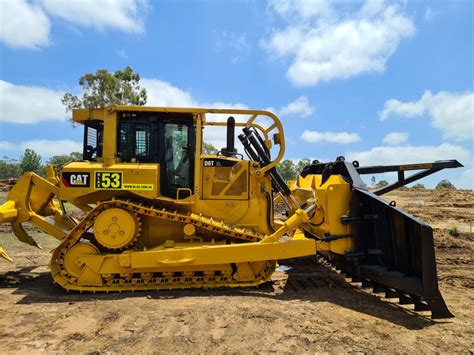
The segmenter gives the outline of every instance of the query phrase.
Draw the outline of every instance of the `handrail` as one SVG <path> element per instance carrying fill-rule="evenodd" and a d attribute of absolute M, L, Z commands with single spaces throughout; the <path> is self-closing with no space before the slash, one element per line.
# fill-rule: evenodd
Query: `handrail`
<path fill-rule="evenodd" d="M 257 170 L 256 174 L 262 174 L 277 166 L 284 156 L 285 150 L 285 140 L 283 127 L 279 118 L 273 113 L 269 111 L 261 110 L 230 109 L 199 109 L 203 112 L 208 113 L 250 115 L 252 116 L 245 122 L 236 123 L 236 126 L 243 127 L 253 127 L 259 130 L 264 136 L 266 142 L 270 140 L 269 135 L 273 130 L 277 130 L 275 133 L 279 136 L 279 140 L 274 143 L 280 147 L 276 158 L 269 164 Z M 266 128 L 259 124 L 253 122 L 259 117 L 267 117 L 272 120 Z M 225 122 L 207 121 L 202 123 L 205 126 L 226 126 Z M 192 108 L 187 110 L 193 110 Z"/>

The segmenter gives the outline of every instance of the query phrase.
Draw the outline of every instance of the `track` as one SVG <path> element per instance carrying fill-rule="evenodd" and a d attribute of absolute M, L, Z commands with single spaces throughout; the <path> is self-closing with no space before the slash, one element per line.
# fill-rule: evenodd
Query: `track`
<path fill-rule="evenodd" d="M 182 224 L 192 224 L 197 228 L 216 233 L 224 239 L 235 242 L 255 242 L 260 240 L 262 236 L 245 229 L 232 227 L 222 222 L 191 213 L 183 214 L 176 211 L 169 211 L 165 209 L 160 209 L 129 201 L 113 200 L 100 204 L 85 217 L 69 234 L 53 253 L 51 264 L 51 271 L 54 281 L 67 290 L 88 291 L 126 291 L 160 289 L 210 288 L 221 287 L 236 287 L 255 286 L 269 280 L 275 268 L 276 262 L 272 261 L 249 263 L 250 269 L 255 273 L 252 281 L 240 281 L 236 280 L 237 267 L 232 264 L 218 266 L 214 268 L 206 267 L 201 269 L 188 267 L 181 271 L 126 273 L 121 272 L 104 274 L 100 275 L 101 285 L 81 285 L 78 281 L 78 275 L 73 273 L 67 266 L 67 255 L 73 247 L 81 243 L 89 245 L 80 241 L 91 237 L 88 232 L 101 212 L 111 208 L 119 208 L 136 214 L 138 218 L 145 216 L 165 220 L 169 220 Z"/>

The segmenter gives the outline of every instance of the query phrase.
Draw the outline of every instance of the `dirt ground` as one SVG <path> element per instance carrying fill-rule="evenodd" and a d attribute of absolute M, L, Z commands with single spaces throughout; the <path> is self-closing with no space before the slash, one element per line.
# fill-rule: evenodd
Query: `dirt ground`
<path fill-rule="evenodd" d="M 54 248 L 55 242 L 37 231 L 31 230 L 46 248 L 39 250 L 16 241 L 8 226 L 0 226 L 0 240 L 14 259 L 14 263 L 0 262 L 0 353 L 152 353 L 187 352 L 196 353 L 213 352 L 247 353 L 264 352 L 292 353 L 301 352 L 322 353 L 373 352 L 406 353 L 474 353 L 474 268 L 473 264 L 474 236 L 470 229 L 474 219 L 474 191 L 451 191 L 411 190 L 388 194 L 387 199 L 396 201 L 397 205 L 432 224 L 435 229 L 436 249 L 440 287 L 449 307 L 456 317 L 448 320 L 432 321 L 427 312 L 413 313 L 411 309 L 369 293 L 313 258 L 285 263 L 293 268 L 286 272 L 276 272 L 271 282 L 257 288 L 237 290 L 222 289 L 218 290 L 167 291 L 108 294 L 90 294 L 68 293 L 52 285 L 47 267 L 50 255 L 48 249 Z"/>

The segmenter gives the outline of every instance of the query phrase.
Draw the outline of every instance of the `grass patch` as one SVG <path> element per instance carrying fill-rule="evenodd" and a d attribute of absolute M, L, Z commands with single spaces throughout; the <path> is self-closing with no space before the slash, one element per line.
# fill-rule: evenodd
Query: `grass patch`
<path fill-rule="evenodd" d="M 457 227 L 453 227 L 448 230 L 448 234 L 454 237 L 458 237 L 460 234 L 459 229 L 458 231 Z"/>

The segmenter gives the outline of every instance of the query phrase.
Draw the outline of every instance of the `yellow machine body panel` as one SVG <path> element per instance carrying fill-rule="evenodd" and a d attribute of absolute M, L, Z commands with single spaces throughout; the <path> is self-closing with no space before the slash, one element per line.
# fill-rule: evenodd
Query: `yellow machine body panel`
<path fill-rule="evenodd" d="M 68 201 L 76 201 L 80 204 L 94 203 L 110 197 L 131 193 L 144 198 L 151 199 L 158 197 L 160 189 L 159 172 L 159 164 L 118 163 L 109 166 L 105 166 L 99 162 L 71 162 L 64 166 L 61 171 L 60 190 L 59 195 L 60 199 Z"/>
<path fill-rule="evenodd" d="M 236 159 L 224 159 L 218 160 L 210 158 L 202 158 L 202 198 L 208 200 L 249 200 L 249 185 L 250 175 L 249 168 L 250 162 Z"/>
<path fill-rule="evenodd" d="M 304 196 L 305 200 L 302 203 L 308 199 L 308 195 L 312 197 L 318 206 L 316 212 L 304 229 L 315 236 L 323 236 L 327 235 L 336 236 L 347 236 L 351 235 L 351 230 L 350 225 L 343 225 L 341 221 L 341 216 L 349 215 L 349 204 L 351 196 L 351 189 L 349 184 L 339 175 L 332 175 L 322 184 L 322 175 L 308 175 L 304 177 L 300 176 L 290 187 L 295 197 Z M 342 255 L 347 251 L 353 249 L 353 242 L 352 238 L 341 238 L 331 241 L 318 243 L 318 250 L 327 250 Z"/>

